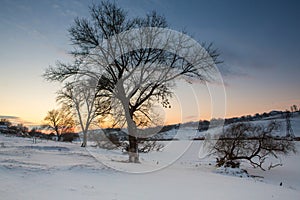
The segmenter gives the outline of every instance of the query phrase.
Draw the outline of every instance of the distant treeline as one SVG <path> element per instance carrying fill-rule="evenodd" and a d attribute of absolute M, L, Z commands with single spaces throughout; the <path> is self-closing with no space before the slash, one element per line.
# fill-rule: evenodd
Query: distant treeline
<path fill-rule="evenodd" d="M 8 135 L 21 137 L 36 138 L 51 140 L 57 140 L 57 136 L 53 133 L 45 133 L 41 130 L 38 128 L 32 128 L 30 131 L 29 128 L 21 124 L 16 125 L 12 125 L 12 124 L 9 120 L 5 119 L 0 119 L 0 133 Z M 62 133 L 61 136 L 61 141 L 70 142 L 79 138 L 79 137 L 78 133 Z"/>
<path fill-rule="evenodd" d="M 176 132 L 179 128 L 188 127 L 196 129 L 200 132 L 205 131 L 211 128 L 221 125 L 221 126 L 239 122 L 245 122 L 261 120 L 268 120 L 275 119 L 284 118 L 288 115 L 292 116 L 300 112 L 299 110 L 293 108 L 292 112 L 288 111 L 272 111 L 267 113 L 265 112 L 261 114 L 258 113 L 252 116 L 248 115 L 243 116 L 224 119 L 211 119 L 210 121 L 206 120 L 201 120 L 198 122 L 189 122 L 181 124 L 166 125 L 161 127 L 155 127 L 144 129 L 138 129 L 139 134 L 145 136 L 146 133 L 150 136 L 145 140 L 164 140 L 165 138 L 163 137 L 164 133 L 173 130 Z M 57 140 L 57 136 L 53 133 L 47 134 L 38 128 L 33 128 L 29 131 L 28 127 L 21 125 L 23 124 L 13 125 L 8 119 L 0 119 L 0 133 L 22 137 L 32 137 L 51 140 Z M 126 132 L 123 131 L 119 128 L 107 128 L 102 130 L 106 137 L 113 141 L 118 140 L 116 141 L 123 140 L 121 141 L 128 140 L 128 136 Z M 79 133 L 62 133 L 60 141 L 66 141 L 71 142 L 74 140 L 79 139 Z M 153 134 L 153 136 L 150 135 Z"/>

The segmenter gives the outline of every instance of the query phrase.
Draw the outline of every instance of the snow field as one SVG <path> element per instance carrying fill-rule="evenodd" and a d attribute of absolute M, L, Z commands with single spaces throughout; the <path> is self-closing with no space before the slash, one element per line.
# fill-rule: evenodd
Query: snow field
<path fill-rule="evenodd" d="M 267 199 L 300 199 L 300 158 L 299 154 L 288 156 L 284 161 L 284 166 L 276 168 L 270 171 L 263 172 L 257 169 L 253 169 L 246 165 L 242 165 L 251 175 L 264 176 L 264 178 L 243 178 L 216 173 L 214 165 L 214 158 L 210 157 L 199 159 L 199 150 L 203 141 L 193 141 L 185 153 L 172 164 L 168 164 L 162 168 L 158 167 L 164 161 L 174 157 L 174 149 L 186 146 L 188 141 L 176 141 L 172 142 L 173 147 L 160 152 L 141 155 L 142 164 L 131 164 L 110 160 L 108 158 L 125 159 L 126 155 L 116 151 L 98 150 L 94 152 L 81 148 L 76 144 L 47 141 L 39 141 L 34 145 L 30 139 L 0 136 L 0 140 L 3 145 L 0 148 L 0 200 L 21 199 L 28 199 L 32 200 L 39 199 L 105 199 L 123 200 L 142 199 L 227 199 L 233 200 Z M 106 167 L 101 161 L 95 154 L 105 154 L 104 161 L 109 162 Z M 107 166 L 115 164 L 115 170 Z M 127 173 L 138 171 L 142 173 Z M 296 147 L 300 150 L 299 143 Z"/>

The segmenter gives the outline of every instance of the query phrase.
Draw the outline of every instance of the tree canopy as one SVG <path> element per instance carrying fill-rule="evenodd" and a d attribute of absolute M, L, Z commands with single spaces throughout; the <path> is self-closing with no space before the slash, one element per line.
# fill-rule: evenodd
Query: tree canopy
<path fill-rule="evenodd" d="M 46 71 L 44 75 L 47 80 L 54 81 L 65 81 L 71 79 L 84 79 L 88 78 L 97 81 L 98 94 L 109 96 L 112 105 L 111 110 L 111 114 L 116 117 L 125 122 L 128 129 L 129 139 L 129 162 L 139 162 L 137 148 L 139 136 L 137 134 L 137 126 L 148 124 L 152 121 L 151 112 L 152 105 L 156 102 L 160 103 L 165 107 L 169 107 L 169 100 L 172 96 L 172 89 L 178 79 L 184 79 L 190 83 L 195 82 L 200 82 L 211 81 L 215 72 L 215 66 L 218 62 L 218 52 L 210 45 L 201 45 L 192 38 L 184 33 L 171 30 L 168 26 L 167 20 L 163 16 L 158 14 L 154 11 L 143 17 L 129 17 L 126 11 L 116 5 L 117 4 L 106 1 L 90 7 L 90 18 L 76 18 L 73 24 L 69 30 L 70 39 L 72 42 L 74 49 L 71 54 L 74 58 L 74 63 L 69 64 L 61 62 L 57 62 L 56 66 L 50 66 Z"/>

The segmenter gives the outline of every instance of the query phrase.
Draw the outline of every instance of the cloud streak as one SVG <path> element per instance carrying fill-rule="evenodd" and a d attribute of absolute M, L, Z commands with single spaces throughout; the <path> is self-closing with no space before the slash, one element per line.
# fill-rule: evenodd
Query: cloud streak
<path fill-rule="evenodd" d="M 220 72 L 222 75 L 222 76 L 230 78 L 240 77 L 244 77 L 245 78 L 250 77 L 250 75 L 244 71 L 241 71 L 241 69 L 236 67 L 234 67 L 228 64 L 224 63 L 220 65 L 219 64 L 218 68 Z"/>
<path fill-rule="evenodd" d="M 10 121 L 14 124 L 23 124 L 27 126 L 36 126 L 36 124 L 32 122 L 24 120 L 21 118 L 17 116 L 5 115 L 0 115 L 0 119 L 6 119 Z"/>
<path fill-rule="evenodd" d="M 15 116 L 1 115 L 0 114 L 0 119 L 21 119 L 19 117 Z"/>

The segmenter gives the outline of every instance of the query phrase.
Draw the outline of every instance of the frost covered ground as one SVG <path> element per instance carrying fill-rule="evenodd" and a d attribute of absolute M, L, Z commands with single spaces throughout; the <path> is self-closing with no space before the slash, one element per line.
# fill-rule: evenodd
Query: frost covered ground
<path fill-rule="evenodd" d="M 141 164 L 131 164 L 120 162 L 127 157 L 119 152 L 108 151 L 91 148 L 85 149 L 76 144 L 39 140 L 37 144 L 33 144 L 31 139 L 27 138 L 7 137 L 0 133 L 0 200 L 18 199 L 22 200 L 49 199 L 80 199 L 115 200 L 156 199 L 223 199 L 237 200 L 268 199 L 300 199 L 300 157 L 299 153 L 288 157 L 283 160 L 284 166 L 265 172 L 251 168 L 246 165 L 243 167 L 252 175 L 263 176 L 264 178 L 239 177 L 221 173 L 214 166 L 214 158 L 199 159 L 199 151 L 203 141 L 177 141 L 166 143 L 167 148 L 162 152 L 141 155 Z M 182 157 L 177 159 L 180 152 L 189 147 Z M 300 143 L 296 145 L 300 152 Z"/>

